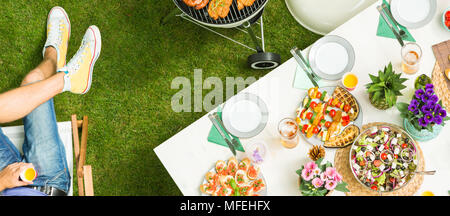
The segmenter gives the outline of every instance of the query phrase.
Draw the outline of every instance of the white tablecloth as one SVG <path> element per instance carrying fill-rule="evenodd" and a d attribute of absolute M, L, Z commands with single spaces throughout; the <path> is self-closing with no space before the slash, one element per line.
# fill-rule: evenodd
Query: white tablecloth
<path fill-rule="evenodd" d="M 269 110 L 269 118 L 267 126 L 259 135 L 250 139 L 241 139 L 243 145 L 263 139 L 267 144 L 269 149 L 269 155 L 261 168 L 267 182 L 268 190 L 268 195 L 300 195 L 298 188 L 298 177 L 295 171 L 303 164 L 309 161 L 307 153 L 312 146 L 302 139 L 297 147 L 293 149 L 285 149 L 280 144 L 276 128 L 280 119 L 294 115 L 295 110 L 299 104 L 304 91 L 292 87 L 296 66 L 296 61 L 292 58 L 247 88 L 242 91 L 255 93 L 265 101 Z M 400 46 L 397 40 L 376 36 L 379 16 L 375 3 L 329 34 L 342 36 L 351 43 L 356 53 L 356 62 L 352 72 L 358 75 L 359 83 L 356 89 L 352 92 L 361 105 L 364 117 L 363 124 L 380 121 L 402 125 L 400 114 L 396 108 L 392 108 L 385 111 L 378 110 L 371 105 L 365 87 L 370 81 L 368 74 L 375 74 L 391 61 L 396 72 L 401 72 L 400 64 L 401 60 L 400 51 Z M 206 115 L 154 149 L 154 150 L 168 172 L 184 195 L 200 195 L 199 187 L 207 171 L 212 168 L 217 160 L 226 160 L 232 155 L 228 148 L 207 142 L 207 137 L 212 124 Z M 416 195 L 420 195 L 424 190 L 430 190 L 436 195 L 448 195 L 450 174 L 450 141 L 447 136 L 450 132 L 450 126 L 446 125 L 438 137 L 428 142 L 419 143 L 425 156 L 426 170 L 438 170 L 434 176 L 425 176 L 423 184 Z M 401 75 L 409 79 L 405 84 L 409 87 L 402 91 L 403 95 L 397 101 L 408 102 L 414 93 L 413 84 L 416 77 L 421 74 L 427 74 L 430 78 L 435 61 L 431 46 L 442 41 L 450 39 L 450 33 L 444 29 L 441 23 L 441 17 L 444 10 L 450 6 L 450 1 L 438 0 L 438 9 L 434 19 L 426 26 L 419 29 L 411 29 L 410 31 L 422 48 L 423 52 L 420 71 L 414 75 Z M 334 162 L 335 149 L 326 149 L 326 160 Z M 340 192 L 334 192 L 333 195 L 345 195 Z M 238 157 L 243 157 L 243 153 L 238 153 Z"/>

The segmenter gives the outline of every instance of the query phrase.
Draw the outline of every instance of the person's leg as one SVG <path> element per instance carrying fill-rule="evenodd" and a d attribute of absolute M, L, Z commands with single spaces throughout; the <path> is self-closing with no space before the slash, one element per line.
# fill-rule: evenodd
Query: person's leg
<path fill-rule="evenodd" d="M 33 164 L 38 172 L 38 177 L 33 182 L 35 186 L 50 186 L 55 187 L 66 192 L 68 192 L 70 185 L 70 175 L 67 163 L 65 148 L 63 143 L 59 135 L 55 113 L 53 99 L 51 99 L 35 109 L 23 119 L 25 134 L 25 138 L 23 147 L 24 157 L 24 162 Z"/>
<path fill-rule="evenodd" d="M 14 163 L 19 162 L 22 160 L 20 153 L 10 140 L 3 132 L 1 128 L 0 129 L 0 170 L 2 170 L 7 166 L 10 164 Z"/>

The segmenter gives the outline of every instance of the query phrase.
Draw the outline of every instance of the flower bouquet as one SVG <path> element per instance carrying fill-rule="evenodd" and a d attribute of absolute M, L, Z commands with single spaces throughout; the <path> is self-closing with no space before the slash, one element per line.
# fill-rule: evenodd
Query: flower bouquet
<path fill-rule="evenodd" d="M 301 169 L 300 169 L 295 172 L 299 175 L 300 181 L 300 188 L 302 195 L 307 196 L 325 196 L 331 191 L 335 190 L 344 192 L 348 192 L 350 191 L 346 188 L 347 184 L 343 180 L 342 176 L 335 169 L 329 161 L 322 165 L 323 158 L 321 158 L 314 162 L 309 162 L 305 165 L 302 165 Z"/>
<path fill-rule="evenodd" d="M 424 141 L 429 140 L 437 136 L 441 128 L 445 125 L 445 121 L 450 119 L 447 115 L 446 109 L 442 106 L 442 102 L 435 93 L 433 84 L 426 84 L 415 91 L 415 93 L 409 104 L 405 103 L 397 103 L 397 108 L 401 113 L 401 117 L 404 118 L 404 124 L 405 128 L 412 137 L 420 141 Z"/>

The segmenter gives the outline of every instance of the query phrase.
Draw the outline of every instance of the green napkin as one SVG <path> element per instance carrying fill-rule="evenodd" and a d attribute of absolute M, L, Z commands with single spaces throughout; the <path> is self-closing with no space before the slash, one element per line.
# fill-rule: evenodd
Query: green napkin
<path fill-rule="evenodd" d="M 313 87 L 315 87 L 314 86 L 304 70 L 299 66 L 297 66 L 297 67 L 294 79 L 293 87 L 298 89 L 307 90 Z M 323 86 L 321 80 L 320 80 L 316 82 L 318 83 L 319 87 Z"/>
<path fill-rule="evenodd" d="M 380 15 L 379 20 L 378 28 L 377 32 L 377 36 L 387 37 L 388 38 L 396 39 L 396 38 L 394 34 L 388 25 Z M 407 36 L 408 37 L 402 38 L 405 41 L 417 42 L 415 40 L 410 33 L 404 26 L 398 25 L 399 27 L 400 28 L 404 30 Z M 387 17 L 391 22 L 391 24 L 395 26 L 393 21 L 390 18 L 390 16 L 386 15 Z M 386 0 L 383 0 L 384 3 L 387 4 L 387 5 L 390 11 L 390 6 Z"/>
<path fill-rule="evenodd" d="M 210 142 L 227 147 L 228 149 L 228 146 L 224 139 L 222 137 L 219 132 L 213 124 L 212 127 L 208 136 L 207 140 Z M 224 132 L 228 139 L 231 141 L 230 137 L 228 136 L 232 136 L 235 140 L 236 139 L 238 143 L 238 147 L 236 147 L 234 148 L 238 151 L 245 152 L 239 139 L 231 134 L 229 135 L 225 132 L 224 128 L 221 127 L 223 132 Z M 222 111 L 220 105 L 217 110 L 217 113 L 220 118 L 222 118 Z"/>

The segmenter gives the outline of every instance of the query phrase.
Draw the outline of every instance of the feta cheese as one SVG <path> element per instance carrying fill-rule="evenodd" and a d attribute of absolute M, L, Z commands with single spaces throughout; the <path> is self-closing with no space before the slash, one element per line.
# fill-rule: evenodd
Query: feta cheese
<path fill-rule="evenodd" d="M 368 145 L 367 148 L 367 150 L 372 151 L 373 149 L 374 148 L 370 145 Z"/>
<path fill-rule="evenodd" d="M 374 161 L 375 160 L 375 156 L 376 155 L 372 154 L 370 156 L 371 161 Z"/>
<path fill-rule="evenodd" d="M 370 132 L 371 133 L 376 133 L 378 130 L 376 126 L 374 128 L 373 126 Z"/>
<path fill-rule="evenodd" d="M 403 166 L 406 168 L 408 168 L 408 164 L 407 163 L 403 163 Z"/>
<path fill-rule="evenodd" d="M 393 138 L 391 141 L 391 144 L 395 145 L 396 143 L 397 145 L 397 140 L 398 142 L 397 138 Z"/>
<path fill-rule="evenodd" d="M 395 137 L 400 138 L 401 136 L 401 134 L 397 134 L 397 136 Z"/>
<path fill-rule="evenodd" d="M 389 137 L 388 136 L 384 136 L 384 142 L 386 143 Z"/>
<path fill-rule="evenodd" d="M 377 135 L 374 139 L 374 142 L 376 142 L 380 140 L 381 138 L 378 136 Z"/>
<path fill-rule="evenodd" d="M 394 169 L 396 168 L 396 162 L 393 162 L 391 168 Z"/>
<path fill-rule="evenodd" d="M 389 161 L 392 161 L 393 158 L 392 158 L 391 154 L 388 154 L 387 157 Z"/>
<path fill-rule="evenodd" d="M 380 171 L 383 171 L 385 168 L 384 164 L 381 164 L 379 167 Z"/>
<path fill-rule="evenodd" d="M 397 146 L 394 151 L 394 154 L 399 154 L 400 150 Z"/>
<path fill-rule="evenodd" d="M 389 128 L 382 128 L 383 131 L 388 132 L 389 130 Z"/>
<path fill-rule="evenodd" d="M 378 151 L 380 151 L 380 153 L 383 149 L 384 151 L 384 145 L 380 145 L 380 148 L 379 146 Z"/>
<path fill-rule="evenodd" d="M 360 166 L 358 164 L 354 163 L 353 168 L 354 166 L 355 170 L 360 170 Z"/>

